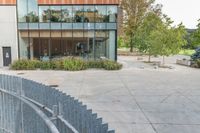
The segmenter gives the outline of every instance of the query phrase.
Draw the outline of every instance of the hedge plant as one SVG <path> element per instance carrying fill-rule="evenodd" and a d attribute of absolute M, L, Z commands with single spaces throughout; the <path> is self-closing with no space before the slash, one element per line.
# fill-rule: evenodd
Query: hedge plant
<path fill-rule="evenodd" d="M 87 68 L 87 63 L 81 59 L 75 58 L 67 58 L 69 59 L 64 59 L 63 63 L 64 69 L 65 70 L 71 71 L 75 71 L 86 70 Z"/>
<path fill-rule="evenodd" d="M 117 62 L 106 60 L 87 61 L 79 58 L 71 57 L 69 58 L 60 59 L 48 61 L 31 60 L 27 60 L 23 59 L 22 60 L 18 60 L 12 63 L 10 68 L 14 70 L 34 70 L 38 69 L 45 70 L 60 70 L 73 71 L 77 71 L 84 70 L 92 68 L 102 69 L 109 70 L 118 70 L 122 68 L 122 64 L 117 63 Z"/>
<path fill-rule="evenodd" d="M 107 70 L 120 70 L 122 68 L 122 64 L 116 63 L 118 62 L 110 61 L 104 61 L 103 66 L 104 69 Z"/>
<path fill-rule="evenodd" d="M 41 62 L 37 60 L 29 60 L 24 59 L 20 60 L 14 61 L 12 65 L 11 64 L 11 69 L 18 70 L 33 70 L 37 69 L 40 65 Z"/>

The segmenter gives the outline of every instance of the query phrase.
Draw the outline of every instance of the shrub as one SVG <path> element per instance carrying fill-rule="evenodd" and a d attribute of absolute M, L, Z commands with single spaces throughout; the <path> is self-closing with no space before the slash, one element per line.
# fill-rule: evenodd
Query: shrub
<path fill-rule="evenodd" d="M 40 69 L 45 70 L 51 70 L 52 68 L 51 62 L 49 61 L 41 61 L 40 65 Z"/>
<path fill-rule="evenodd" d="M 11 64 L 11 69 L 16 70 L 33 70 L 37 69 L 40 64 L 40 61 L 36 60 L 32 60 L 22 59 L 23 60 L 18 60 Z"/>
<path fill-rule="evenodd" d="M 33 70 L 37 69 L 40 65 L 40 61 L 36 60 L 28 60 L 27 63 L 27 70 Z"/>
<path fill-rule="evenodd" d="M 196 63 L 199 69 L 200 67 L 200 60 L 199 58 L 196 62 Z"/>
<path fill-rule="evenodd" d="M 92 61 L 85 61 L 79 58 L 70 57 L 70 58 L 59 59 L 50 61 L 29 60 L 20 60 L 16 61 L 11 65 L 11 69 L 16 70 L 34 70 L 39 68 L 43 70 L 59 70 L 76 71 L 85 70 L 89 68 L 95 68 L 102 69 L 100 68 L 107 70 L 118 70 L 122 68 L 122 64 L 120 64 L 116 62 L 107 60 L 103 61 L 104 60 Z"/>
<path fill-rule="evenodd" d="M 87 68 L 87 63 L 81 59 L 77 58 L 75 58 L 71 57 L 73 58 L 68 58 L 64 59 L 63 66 L 65 71 L 66 70 L 71 71 L 75 71 L 86 70 Z"/>
<path fill-rule="evenodd" d="M 103 68 L 104 66 L 104 61 L 88 61 L 87 64 L 88 68 Z"/>
<path fill-rule="evenodd" d="M 104 61 L 103 66 L 104 69 L 107 70 L 120 70 L 122 68 L 122 64 L 112 61 Z"/>
<path fill-rule="evenodd" d="M 64 69 L 63 60 L 52 60 L 51 63 L 51 68 L 55 70 L 63 70 Z"/>
<path fill-rule="evenodd" d="M 26 66 L 24 59 L 23 61 L 21 60 L 17 60 L 19 61 L 14 61 L 11 65 L 11 69 L 16 70 L 22 70 L 26 68 L 25 66 Z"/>

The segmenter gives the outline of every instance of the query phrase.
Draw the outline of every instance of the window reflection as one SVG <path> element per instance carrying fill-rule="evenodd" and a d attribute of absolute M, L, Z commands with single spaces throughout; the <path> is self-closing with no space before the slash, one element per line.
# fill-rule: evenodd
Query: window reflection
<path fill-rule="evenodd" d="M 27 22 L 27 0 L 18 0 L 17 3 L 18 1 L 17 5 L 18 3 L 18 21 L 21 22 Z"/>
<path fill-rule="evenodd" d="M 84 22 L 89 23 L 95 22 L 95 13 L 98 12 L 94 10 L 94 6 L 84 6 Z"/>
<path fill-rule="evenodd" d="M 81 23 L 79 22 L 84 22 L 84 11 L 83 6 L 74 6 L 73 8 L 74 22 Z"/>
<path fill-rule="evenodd" d="M 39 10 L 38 12 L 38 7 L 37 0 L 19 0 L 18 3 L 18 21 L 21 22 L 27 22 L 34 23 L 39 21 L 40 22 L 60 22 L 73 23 L 71 22 L 78 23 L 84 23 L 82 22 L 89 23 L 100 23 L 117 22 L 117 6 L 112 5 L 99 5 L 95 6 L 91 5 L 79 6 L 39 6 Z"/>
<path fill-rule="evenodd" d="M 107 57 L 105 58 L 107 58 L 109 54 L 109 51 L 107 42 L 108 36 L 108 32 L 106 31 L 96 31 L 95 34 L 95 49 L 94 47 L 95 51 L 95 58 Z"/>
<path fill-rule="evenodd" d="M 107 11 L 107 10 L 106 6 L 96 6 L 95 9 L 96 15 L 95 13 L 96 18 L 96 22 L 108 22 Z"/>
<path fill-rule="evenodd" d="M 28 12 L 27 17 L 28 15 L 28 20 L 26 21 L 31 22 L 38 22 L 39 21 L 38 12 L 37 0 L 29 0 L 28 3 Z"/>
<path fill-rule="evenodd" d="M 50 15 L 51 13 L 49 7 L 49 6 L 40 6 L 39 9 L 39 21 L 42 22 L 50 22 L 50 17 L 51 19 Z"/>
<path fill-rule="evenodd" d="M 72 6 L 62 6 L 62 22 L 68 22 L 69 23 L 73 21 L 73 17 Z"/>
<path fill-rule="evenodd" d="M 117 20 L 117 6 L 107 6 L 107 13 L 109 22 L 116 22 Z"/>
<path fill-rule="evenodd" d="M 61 6 L 51 6 L 51 22 L 61 22 L 61 17 L 62 19 L 61 14 Z"/>

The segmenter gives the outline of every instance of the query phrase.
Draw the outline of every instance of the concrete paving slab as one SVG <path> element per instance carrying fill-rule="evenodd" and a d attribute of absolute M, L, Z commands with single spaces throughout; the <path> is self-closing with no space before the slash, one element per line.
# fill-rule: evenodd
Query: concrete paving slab
<path fill-rule="evenodd" d="M 92 108 L 94 112 L 98 113 L 99 117 L 103 117 L 103 122 L 109 122 L 109 127 L 116 130 L 116 133 L 199 133 L 200 125 L 200 101 L 199 97 L 200 93 L 200 73 L 199 69 L 190 68 L 174 64 L 177 59 L 185 58 L 183 55 L 166 58 L 167 64 L 174 66 L 176 69 L 155 69 L 150 66 L 139 61 L 137 61 L 137 57 L 119 57 L 119 61 L 124 64 L 124 68 L 119 71 L 91 70 L 81 71 L 77 72 L 55 71 L 11 71 L 7 69 L 0 69 L 0 73 L 15 75 L 34 80 L 41 83 L 48 85 L 56 84 L 59 85 L 58 89 L 79 99 L 90 108 Z M 161 58 L 152 58 L 152 60 L 158 61 Z M 141 69 L 140 66 L 144 66 L 144 69 Z M 19 76 L 18 73 L 25 73 Z"/>
<path fill-rule="evenodd" d="M 199 133 L 200 125 L 182 125 L 166 124 L 156 124 L 153 126 L 155 126 L 158 133 Z"/>

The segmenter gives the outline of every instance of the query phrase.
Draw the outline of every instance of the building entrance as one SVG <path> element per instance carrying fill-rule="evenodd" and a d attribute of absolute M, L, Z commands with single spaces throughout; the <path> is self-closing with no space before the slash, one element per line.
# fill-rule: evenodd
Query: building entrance
<path fill-rule="evenodd" d="M 3 66 L 9 66 L 11 63 L 11 47 L 3 47 Z"/>

